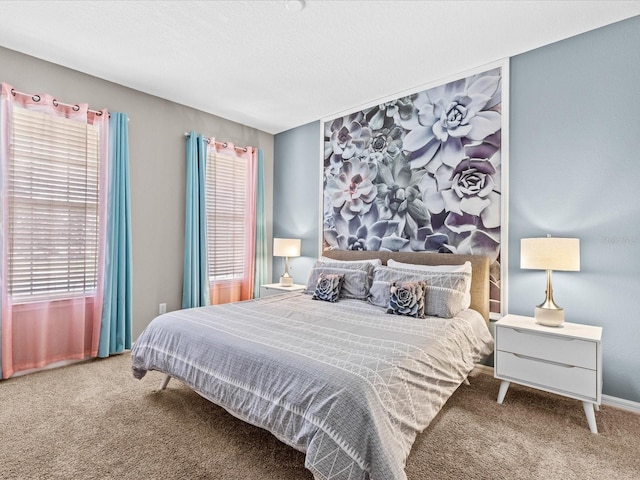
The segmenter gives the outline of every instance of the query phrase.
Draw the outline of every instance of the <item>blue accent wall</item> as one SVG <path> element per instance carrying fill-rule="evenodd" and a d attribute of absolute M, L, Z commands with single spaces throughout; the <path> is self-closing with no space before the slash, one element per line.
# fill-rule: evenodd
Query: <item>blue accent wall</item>
<path fill-rule="evenodd" d="M 510 313 L 532 315 L 534 306 L 544 299 L 545 273 L 519 270 L 520 238 L 550 235 L 578 237 L 581 241 L 581 272 L 553 272 L 554 298 L 564 308 L 567 321 L 603 326 L 603 393 L 640 403 L 640 58 L 640 16 L 584 34 L 511 58 L 509 193 L 509 258 L 508 289 Z"/>
<path fill-rule="evenodd" d="M 544 300 L 545 272 L 519 269 L 520 238 L 545 235 L 578 237 L 581 241 L 581 272 L 557 272 L 553 273 L 554 299 L 566 310 L 566 321 L 603 326 L 603 394 L 640 403 L 640 16 L 630 19 L 513 57 L 510 63 L 510 120 L 508 252 L 509 266 L 506 282 L 509 313 L 532 315 L 534 306 Z M 274 142 L 274 236 L 302 237 L 303 257 L 292 261 L 295 282 L 304 284 L 320 246 L 320 125 L 319 121 L 276 135 Z M 277 258 L 274 264 L 274 278 L 284 268 Z"/>

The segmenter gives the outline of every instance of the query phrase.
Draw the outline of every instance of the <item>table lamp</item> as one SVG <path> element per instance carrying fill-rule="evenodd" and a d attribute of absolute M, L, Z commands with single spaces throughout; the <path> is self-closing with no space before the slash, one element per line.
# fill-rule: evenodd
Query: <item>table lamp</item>
<path fill-rule="evenodd" d="M 580 271 L 580 251 L 579 238 L 561 238 L 548 236 L 541 238 L 529 238 L 521 239 L 521 251 L 520 268 L 525 269 L 535 269 L 546 270 L 547 276 L 546 297 L 544 302 L 535 307 L 535 321 L 541 325 L 559 327 L 564 323 L 564 310 L 554 302 L 552 284 L 552 271 Z"/>
<path fill-rule="evenodd" d="M 301 246 L 301 239 L 283 238 L 274 238 L 273 249 L 273 256 L 285 257 L 285 272 L 280 278 L 280 285 L 287 287 L 293 285 L 293 278 L 289 275 L 288 258 L 291 257 L 296 257 L 300 256 Z"/>

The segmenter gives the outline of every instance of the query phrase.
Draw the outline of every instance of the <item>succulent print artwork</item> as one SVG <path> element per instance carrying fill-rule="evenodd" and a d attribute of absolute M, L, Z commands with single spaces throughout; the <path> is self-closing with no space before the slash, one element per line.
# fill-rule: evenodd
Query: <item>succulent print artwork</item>
<path fill-rule="evenodd" d="M 324 123 L 323 212 L 323 249 L 356 250 L 414 251 L 485 255 L 491 260 L 491 313 L 500 313 L 501 178 L 502 128 L 502 68 L 499 67 L 353 113 Z"/>

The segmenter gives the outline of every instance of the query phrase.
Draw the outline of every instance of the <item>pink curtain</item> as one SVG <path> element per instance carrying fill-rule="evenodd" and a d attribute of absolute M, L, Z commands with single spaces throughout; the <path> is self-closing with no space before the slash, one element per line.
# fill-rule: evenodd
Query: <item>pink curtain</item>
<path fill-rule="evenodd" d="M 106 214 L 108 145 L 108 112 L 104 110 L 98 113 L 89 111 L 87 103 L 71 106 L 59 103 L 50 95 L 25 95 L 15 91 L 12 86 L 2 83 L 0 106 L 0 150 L 2 171 L 0 179 L 6 182 L 8 175 L 7 167 L 12 141 L 12 109 L 16 106 L 44 112 L 53 116 L 64 117 L 81 123 L 99 126 L 100 138 L 100 199 L 98 282 L 95 292 L 80 297 L 14 304 L 7 288 L 8 258 L 8 237 L 1 238 L 2 262 L 0 273 L 1 285 L 1 307 L 2 377 L 7 378 L 16 372 L 45 366 L 56 362 L 97 356 L 99 341 L 103 295 Z M 0 191 L 2 234 L 8 235 L 8 196 L 5 187 Z"/>
<path fill-rule="evenodd" d="M 256 214 L 257 179 L 257 149 L 250 147 L 235 148 L 234 144 L 228 142 L 222 143 L 216 142 L 214 138 L 209 138 L 209 149 L 215 149 L 215 153 L 228 156 L 233 156 L 247 161 L 248 168 L 246 177 L 247 207 L 245 212 L 244 271 L 241 279 L 210 281 L 210 296 L 212 305 L 251 299 L 253 298 L 255 262 Z"/>

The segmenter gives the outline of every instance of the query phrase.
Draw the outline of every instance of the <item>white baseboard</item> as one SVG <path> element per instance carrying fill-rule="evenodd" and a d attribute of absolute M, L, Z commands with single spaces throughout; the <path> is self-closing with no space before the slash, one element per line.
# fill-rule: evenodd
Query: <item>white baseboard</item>
<path fill-rule="evenodd" d="M 601 404 L 610 406 L 635 413 L 640 415 L 640 403 L 603 394 L 601 398 Z M 492 367 L 480 364 L 477 364 L 475 369 L 481 373 L 493 376 L 494 374 L 494 368 Z"/>
<path fill-rule="evenodd" d="M 640 414 L 640 403 L 631 401 L 624 399 L 607 395 L 602 395 L 602 404 L 629 411 Z"/>

